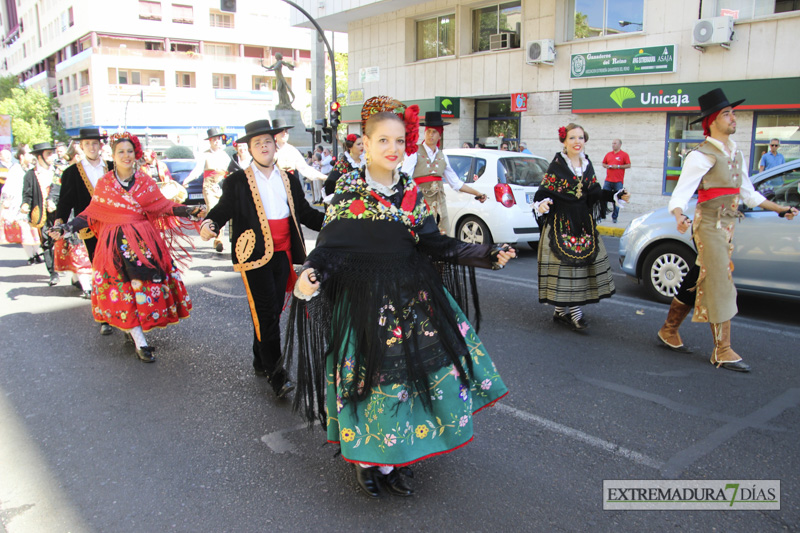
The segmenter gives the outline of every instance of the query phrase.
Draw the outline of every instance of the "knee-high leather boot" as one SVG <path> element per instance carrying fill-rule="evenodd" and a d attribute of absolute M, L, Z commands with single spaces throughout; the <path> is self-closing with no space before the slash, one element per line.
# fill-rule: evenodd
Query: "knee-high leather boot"
<path fill-rule="evenodd" d="M 716 366 L 740 372 L 749 372 L 751 369 L 731 347 L 730 321 L 710 325 L 714 339 L 714 349 L 711 357 L 710 362 Z"/>
<path fill-rule="evenodd" d="M 682 353 L 691 353 L 693 352 L 684 346 L 679 334 L 678 330 L 682 322 L 689 314 L 692 310 L 692 306 L 684 304 L 674 297 L 669 309 L 667 318 L 663 326 L 658 332 L 658 337 L 666 347 L 674 351 Z"/>

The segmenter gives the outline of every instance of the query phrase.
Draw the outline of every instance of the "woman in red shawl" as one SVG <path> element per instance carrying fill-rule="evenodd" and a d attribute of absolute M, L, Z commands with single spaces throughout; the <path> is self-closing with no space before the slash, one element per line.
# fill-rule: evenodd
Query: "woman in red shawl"
<path fill-rule="evenodd" d="M 95 320 L 108 323 L 124 331 L 135 344 L 137 356 L 144 362 L 154 362 L 153 349 L 144 337 L 144 332 L 156 327 L 165 327 L 189 316 L 192 305 L 172 257 L 175 238 L 184 237 L 183 230 L 190 224 L 179 222 L 177 218 L 203 216 L 204 206 L 184 206 L 165 199 L 154 179 L 137 169 L 137 162 L 143 155 L 138 138 L 125 132 L 111 137 L 115 169 L 99 179 L 90 205 L 69 223 L 54 229 L 54 236 L 60 238 L 69 233 L 89 227 L 98 240 L 93 263 L 94 276 L 91 299 Z M 189 258 L 188 253 L 180 246 L 179 264 Z"/>

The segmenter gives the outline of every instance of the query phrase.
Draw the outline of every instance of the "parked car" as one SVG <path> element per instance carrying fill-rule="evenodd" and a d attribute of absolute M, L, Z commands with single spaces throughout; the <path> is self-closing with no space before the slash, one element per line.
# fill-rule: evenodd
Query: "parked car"
<path fill-rule="evenodd" d="M 477 191 L 487 194 L 488 198 L 484 203 L 478 202 L 473 196 L 445 187 L 450 226 L 447 233 L 463 241 L 473 243 L 508 243 L 529 242 L 535 246 L 539 239 L 539 228 L 532 214 L 533 197 L 550 163 L 543 158 L 527 154 L 486 149 L 445 149 L 445 153 L 459 178 Z"/>
<path fill-rule="evenodd" d="M 732 259 L 734 265 L 733 279 L 738 291 L 800 300 L 800 225 L 797 220 L 788 221 L 760 208 L 750 208 L 741 204 L 740 209 L 745 216 L 735 226 Z M 620 240 L 619 256 L 622 271 L 642 282 L 657 301 L 669 302 L 676 293 L 685 275 L 694 263 L 697 255 L 690 233 L 680 234 L 677 230 L 674 216 L 663 208 L 634 219 L 626 229 Z M 768 199 L 782 205 L 800 206 L 800 158 L 752 176 L 752 180 L 756 189 Z M 685 214 L 693 219 L 696 202 L 693 198 Z"/>
<path fill-rule="evenodd" d="M 182 184 L 185 179 L 198 163 L 193 159 L 165 159 L 161 161 L 167 165 L 174 180 Z M 184 204 L 197 204 L 204 203 L 202 189 L 203 180 L 201 176 L 190 182 L 187 188 L 187 198 Z"/>

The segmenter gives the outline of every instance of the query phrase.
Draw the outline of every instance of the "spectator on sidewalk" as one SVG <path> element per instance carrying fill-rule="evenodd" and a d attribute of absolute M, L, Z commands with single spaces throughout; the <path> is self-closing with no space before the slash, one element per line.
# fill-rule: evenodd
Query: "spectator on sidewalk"
<path fill-rule="evenodd" d="M 768 169 L 785 163 L 785 159 L 783 155 L 778 153 L 778 149 L 780 145 L 779 139 L 775 138 L 770 140 L 769 151 L 763 154 L 760 160 L 759 167 L 759 171 L 762 172 Z"/>
<path fill-rule="evenodd" d="M 603 167 L 607 170 L 606 179 L 602 189 L 615 193 L 623 189 L 624 176 L 625 170 L 631 167 L 630 159 L 628 154 L 621 150 L 621 139 L 614 139 L 612 142 L 612 150 L 606 154 L 602 162 Z M 612 222 L 617 223 L 619 212 L 619 207 L 615 202 L 612 214 Z"/>

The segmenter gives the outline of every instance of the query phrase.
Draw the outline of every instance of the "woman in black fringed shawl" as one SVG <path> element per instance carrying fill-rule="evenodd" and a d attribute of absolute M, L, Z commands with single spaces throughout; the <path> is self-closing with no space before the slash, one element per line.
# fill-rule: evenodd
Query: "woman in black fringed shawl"
<path fill-rule="evenodd" d="M 409 474 L 406 465 L 465 446 L 472 438 L 472 415 L 507 394 L 506 386 L 470 323 L 443 285 L 442 275 L 431 259 L 466 266 L 501 268 L 515 253 L 513 249 L 463 243 L 440 234 L 414 181 L 396 169 L 407 143 L 403 120 L 391 110 L 403 105 L 386 97 L 376 97 L 365 104 L 362 118 L 366 118 L 364 142 L 368 156 L 366 170 L 354 170 L 339 179 L 315 248 L 310 254 L 295 289 L 290 325 L 298 335 L 287 335 L 286 355 L 298 352 L 298 388 L 294 401 L 308 419 L 319 418 L 327 424 L 328 440 L 340 444 L 343 458 L 355 464 L 357 483 L 369 496 L 378 497 L 382 483 L 391 494 L 406 496 L 413 494 L 403 474 Z M 416 105 L 403 113 L 410 130 L 416 130 Z"/>
<path fill-rule="evenodd" d="M 556 154 L 534 197 L 534 212 L 542 229 L 538 252 L 539 302 L 555 305 L 553 320 L 577 330 L 585 329 L 587 325 L 581 306 L 613 295 L 615 291 L 610 265 L 604 244 L 597 231 L 596 218 L 604 216 L 608 202 L 629 199 L 630 195 L 623 189 L 614 195 L 611 191 L 603 191 L 596 178 L 592 164 L 583 151 L 588 135 L 581 126 L 572 123 L 559 129 L 559 138 L 565 149 Z"/>

